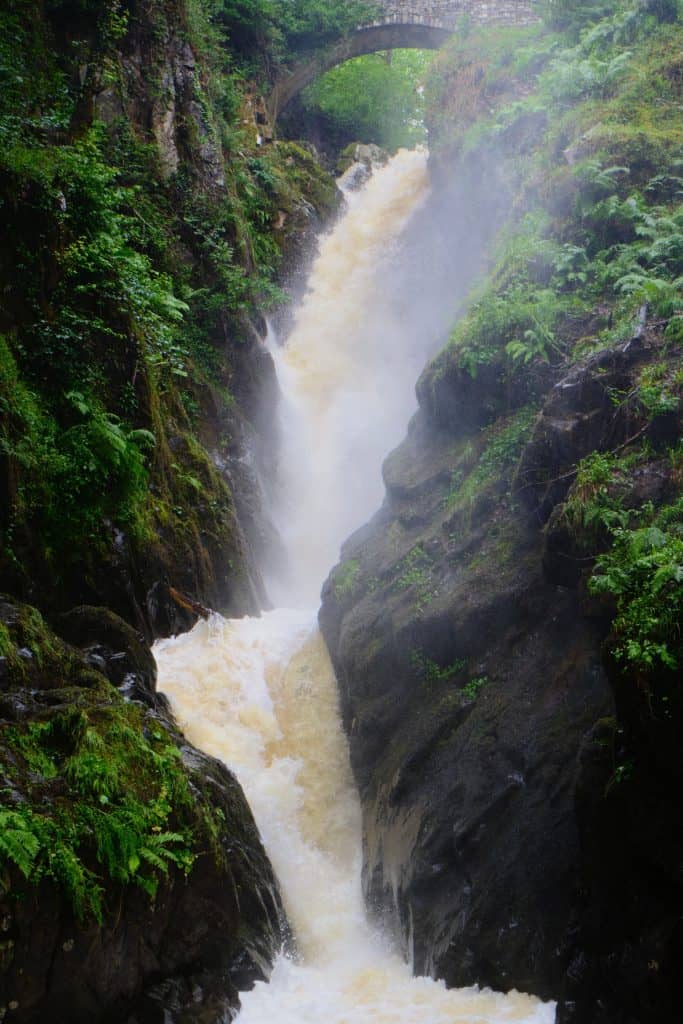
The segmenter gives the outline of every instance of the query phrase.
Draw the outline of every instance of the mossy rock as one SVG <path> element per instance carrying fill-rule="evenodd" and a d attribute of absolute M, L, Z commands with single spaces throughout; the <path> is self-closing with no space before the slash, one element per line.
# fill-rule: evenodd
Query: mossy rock
<path fill-rule="evenodd" d="M 155 985 L 162 981 L 191 1004 L 193 986 L 182 980 L 193 976 L 223 1013 L 237 997 L 233 975 L 245 984 L 262 974 L 262 967 L 281 945 L 281 911 L 275 880 L 241 789 L 224 765 L 187 745 L 166 707 L 153 691 L 154 664 L 151 652 L 128 625 L 104 609 L 77 608 L 60 620 L 59 629 L 84 648 L 80 651 L 55 635 L 34 608 L 0 601 L 1 690 L 0 695 L 0 865 L 4 880 L 0 906 L 7 940 L 0 961 L 0 1006 L 18 1002 L 17 1022 L 38 1024 L 48 1011 L 75 1024 L 103 1018 L 122 1021 L 138 1007 L 156 1002 Z M 108 680 L 120 655 L 127 662 L 121 690 Z M 130 692 L 129 678 L 140 678 L 138 692 Z M 92 667 L 102 660 L 107 675 Z"/>

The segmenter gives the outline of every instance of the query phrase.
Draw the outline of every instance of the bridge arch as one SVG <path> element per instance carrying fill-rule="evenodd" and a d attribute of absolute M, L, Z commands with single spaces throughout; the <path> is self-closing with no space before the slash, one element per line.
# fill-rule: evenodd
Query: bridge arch
<path fill-rule="evenodd" d="M 360 28 L 324 53 L 301 65 L 275 85 L 268 101 L 268 114 L 273 125 L 278 116 L 293 99 L 311 82 L 334 67 L 354 58 L 372 53 L 398 49 L 439 49 L 454 32 L 453 28 L 434 22 L 430 24 L 409 21 L 370 25 Z"/>
<path fill-rule="evenodd" d="M 377 20 L 361 26 L 330 49 L 303 63 L 275 84 L 267 105 L 271 121 L 274 125 L 278 115 L 300 91 L 317 77 L 334 67 L 355 57 L 375 52 L 403 48 L 438 49 L 457 31 L 462 17 L 475 24 L 508 23 L 516 26 L 538 21 L 537 0 L 375 0 L 374 16 Z"/>

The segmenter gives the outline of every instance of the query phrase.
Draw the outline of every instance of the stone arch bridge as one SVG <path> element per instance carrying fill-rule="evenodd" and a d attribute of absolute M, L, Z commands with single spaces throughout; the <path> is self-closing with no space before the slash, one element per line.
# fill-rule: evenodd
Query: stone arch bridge
<path fill-rule="evenodd" d="M 300 91 L 317 77 L 334 67 L 355 57 L 375 52 L 400 48 L 439 49 L 465 19 L 470 24 L 503 24 L 524 25 L 539 19 L 535 11 L 535 0 L 380 0 L 379 5 L 373 4 L 372 19 L 347 35 L 336 44 L 296 68 L 276 83 L 268 101 L 268 111 L 271 122 L 275 123 L 278 115 Z"/>

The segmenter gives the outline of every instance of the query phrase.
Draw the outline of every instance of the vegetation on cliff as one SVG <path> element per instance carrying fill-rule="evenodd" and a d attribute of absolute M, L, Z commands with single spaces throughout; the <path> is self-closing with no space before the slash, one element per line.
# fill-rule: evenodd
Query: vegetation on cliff
<path fill-rule="evenodd" d="M 5 589 L 64 607 L 83 597 L 84 576 L 95 595 L 109 566 L 115 535 L 129 562 L 137 563 L 136 602 L 141 607 L 154 578 L 175 577 L 186 590 L 223 607 L 251 602 L 247 551 L 236 521 L 229 480 L 220 478 L 203 446 L 215 440 L 227 459 L 259 416 L 256 402 L 240 379 L 259 356 L 253 336 L 254 303 L 280 297 L 274 280 L 284 244 L 306 224 L 308 202 L 323 216 L 336 204 L 334 187 L 306 151 L 289 143 L 260 148 L 252 104 L 239 80 L 225 73 L 227 58 L 204 5 L 52 5 L 45 11 L 26 0 L 15 0 L 2 10 L 1 175 L 5 241 L 0 269 L 4 297 L 0 325 L 0 471 L 7 487 L 0 511 L 2 538 L 0 564 Z M 139 626 L 150 628 L 147 615 L 119 593 L 107 601 Z M 233 561 L 234 581 L 216 576 L 218 558 Z M 242 403 L 235 407 L 234 392 L 242 386 Z"/>
<path fill-rule="evenodd" d="M 62 884 L 78 918 L 91 914 L 101 922 L 104 916 L 102 877 L 121 883 L 133 881 L 154 898 L 160 877 L 167 875 L 171 863 L 187 874 L 197 856 L 192 849 L 200 840 L 201 830 L 192 813 L 204 813 L 209 831 L 218 832 L 210 806 L 194 807 L 178 749 L 161 722 L 146 718 L 140 704 L 128 703 L 103 675 L 85 665 L 81 657 L 51 633 L 35 610 L 24 606 L 16 612 L 6 607 L 6 620 L 0 627 L 0 648 L 4 662 L 4 689 L 10 689 L 12 675 L 24 687 L 48 687 L 60 698 L 36 718 L 21 716 L 15 723 L 3 722 L 0 731 L 5 792 L 13 792 L 13 801 L 1 810 L 0 856 L 33 887 L 45 876 Z"/>
<path fill-rule="evenodd" d="M 91 1019 L 132 1006 L 151 983 L 208 967 L 218 976 L 217 1004 L 235 999 L 228 972 L 238 960 L 252 979 L 280 946 L 276 887 L 243 795 L 228 773 L 184 744 L 154 686 L 153 661 L 143 642 L 190 626 L 203 604 L 237 613 L 256 610 L 264 598 L 251 547 L 263 534 L 254 483 L 242 461 L 247 448 L 268 450 L 274 393 L 273 369 L 261 341 L 265 328 L 261 310 L 282 301 L 282 255 L 302 251 L 315 228 L 338 208 L 336 186 L 305 147 L 271 141 L 257 84 L 320 24 L 340 32 L 349 13 L 326 3 L 268 5 L 273 37 L 256 30 L 262 5 L 192 0 L 114 2 L 9 0 L 0 11 L 0 202 L 4 239 L 0 259 L 0 650 L 0 880 L 5 930 L 0 951 L 1 1005 L 20 1003 L 20 1020 L 40 1019 L 47 1005 L 64 1020 Z M 148 930 L 154 963 L 130 950 L 127 965 L 104 970 L 123 914 L 131 942 Z M 52 965 L 63 949 L 90 950 L 95 935 L 101 954 L 89 958 L 69 996 Z M 71 608 L 98 605 L 86 637 L 70 623 Z M 189 934 L 186 901 L 196 901 L 190 914 L 214 923 Z M 106 608 L 126 621 L 111 627 Z"/>
<path fill-rule="evenodd" d="M 34 608 L 0 599 L 0 911 L 4 925 L 0 954 L 0 1005 L 11 1010 L 18 1021 L 40 1021 L 48 1011 L 61 1019 L 77 1022 L 154 1012 L 170 998 L 177 1011 L 194 1001 L 193 988 L 201 984 L 205 1006 L 218 1017 L 236 1000 L 232 973 L 238 963 L 246 981 L 257 976 L 281 941 L 280 908 L 275 882 L 241 789 L 225 767 L 191 747 L 179 733 L 163 697 L 155 693 L 156 666 L 150 650 L 132 628 L 107 609 L 80 607 L 60 617 L 58 637 Z M 161 993 L 154 988 L 164 978 Z"/>
<path fill-rule="evenodd" d="M 382 536 L 356 538 L 327 588 L 323 620 L 340 676 L 361 793 L 413 857 L 391 899 L 415 941 L 416 962 L 460 983 L 518 984 L 562 999 L 563 1022 L 593 1020 L 595 1007 L 668 1021 L 678 962 L 680 850 L 665 835 L 680 817 L 683 538 L 681 453 L 683 226 L 683 30 L 676 0 L 547 1 L 544 26 L 460 31 L 430 71 L 427 104 L 435 181 L 460 180 L 485 207 L 482 182 L 500 169 L 496 219 L 510 202 L 490 272 L 418 386 L 421 411 L 403 448 L 386 462 L 389 501 L 379 518 Z M 0 882 L 7 935 L 0 944 L 1 979 L 19 987 L 26 1022 L 52 1011 L 88 1021 L 116 1006 L 123 1020 L 152 981 L 193 977 L 198 963 L 219 965 L 221 1000 L 248 944 L 250 978 L 279 942 L 274 882 L 243 799 L 231 777 L 183 743 L 158 696 L 143 640 L 188 626 L 202 602 L 234 613 L 256 609 L 263 594 L 248 548 L 266 529 L 239 512 L 259 503 L 242 458 L 248 442 L 268 448 L 273 381 L 259 310 L 282 299 L 282 257 L 300 251 L 309 228 L 335 211 L 337 191 L 305 146 L 272 140 L 259 85 L 358 22 L 359 3 L 270 0 L 8 0 L 0 14 L 0 452 L 0 704 Z M 391 67 L 374 56 L 338 71 L 311 91 L 332 119 L 369 138 L 379 130 L 376 113 L 358 102 L 369 81 L 382 99 L 399 84 L 407 101 L 384 143 L 397 145 L 418 96 L 404 88 L 413 57 Z M 78 1008 L 55 967 L 75 947 L 85 957 L 97 939 L 99 952 L 79 978 Z M 131 921 L 128 972 L 104 971 L 121 912 Z M 425 817 L 418 854 L 405 837 L 406 807 Z M 379 860 L 370 864 L 370 890 L 380 903 L 386 888 Z M 143 963 L 134 944 L 149 930 L 154 954 Z M 113 608 L 125 622 L 90 609 L 69 610 L 85 602 Z M 189 918 L 212 925 L 185 943 Z M 529 898 L 521 924 L 511 893 Z M 523 756 L 501 737 L 525 738 Z"/>
<path fill-rule="evenodd" d="M 367 893 L 410 941 L 417 969 L 433 969 L 450 984 L 513 985 L 560 999 L 558 1021 L 676 1020 L 680 901 L 680 814 L 683 638 L 681 633 L 682 557 L 683 253 L 682 21 L 679 3 L 625 2 L 548 4 L 546 22 L 530 27 L 473 29 L 456 35 L 429 67 L 426 102 L 431 164 L 438 196 L 462 191 L 499 233 L 489 266 L 447 342 L 418 381 L 419 411 L 404 443 L 384 464 L 387 501 L 373 522 L 348 541 L 324 592 L 321 622 L 337 671 L 365 819 Z"/>
<path fill-rule="evenodd" d="M 477 32 L 457 42 L 436 62 L 431 81 L 435 159 L 444 148 L 449 158 L 465 162 L 477 152 L 500 151 L 515 182 L 515 214 L 507 227 L 490 275 L 428 375 L 427 386 L 434 386 L 440 375 L 455 368 L 473 379 L 489 366 L 519 394 L 535 371 L 553 379 L 592 354 L 628 340 L 646 323 L 651 353 L 630 391 L 616 389 L 611 395 L 615 410 L 629 408 L 634 436 L 620 446 L 620 454 L 644 450 L 640 464 L 669 455 L 673 480 L 680 476 L 675 422 L 683 392 L 680 346 L 683 341 L 683 242 L 681 90 L 681 23 L 675 2 L 602 5 L 550 5 L 550 25 L 566 29 L 563 36 L 539 29 L 499 33 L 496 40 Z M 665 604 L 680 583 L 680 552 L 676 555 L 678 518 L 665 516 L 667 540 L 661 539 L 661 561 L 652 585 Z M 629 526 L 641 528 L 656 514 L 642 506 L 603 522 L 602 544 L 617 540 L 611 559 L 621 558 L 626 573 L 639 545 L 627 543 L 623 531 Z M 680 663 L 680 638 L 674 614 L 669 622 L 671 651 L 660 650 L 670 669 Z M 590 501 L 580 466 L 567 479 L 577 477 L 567 499 L 570 508 Z M 604 555 L 593 589 L 621 593 Z M 621 658 L 642 663 L 644 654 L 636 639 L 625 635 L 619 648 Z M 633 617 L 621 611 L 619 631 L 639 630 Z M 654 647 L 646 657 L 658 661 Z"/>

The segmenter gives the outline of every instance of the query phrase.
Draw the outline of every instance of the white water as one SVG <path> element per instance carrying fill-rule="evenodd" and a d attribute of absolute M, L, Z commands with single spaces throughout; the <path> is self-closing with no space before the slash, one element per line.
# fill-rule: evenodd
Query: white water
<path fill-rule="evenodd" d="M 291 571 L 285 579 L 269 579 L 269 592 L 276 604 L 316 605 L 324 577 L 337 561 L 340 543 L 380 506 L 383 490 L 380 469 L 383 458 L 400 441 L 415 404 L 414 386 L 432 340 L 410 329 L 406 312 L 410 297 L 391 290 L 400 251 L 400 233 L 428 194 L 425 153 L 403 151 L 376 173 L 361 192 L 347 192 L 348 211 L 323 243 L 286 347 L 271 346 L 283 395 L 281 414 L 284 446 L 275 519 L 289 559 Z"/>
<path fill-rule="evenodd" d="M 418 978 L 365 919 L 361 891 L 360 812 L 339 717 L 336 684 L 326 648 L 316 625 L 315 603 L 324 576 L 336 560 L 340 541 L 375 510 L 382 496 L 380 460 L 400 437 L 414 404 L 412 387 L 425 355 L 424 345 L 406 329 L 390 285 L 401 232 L 426 195 L 425 156 L 404 152 L 375 175 L 363 192 L 349 197 L 349 211 L 323 244 L 290 339 L 283 350 L 274 350 L 284 401 L 284 438 L 277 518 L 290 558 L 289 577 L 272 582 L 282 607 L 256 618 L 226 621 L 216 615 L 184 636 L 156 644 L 160 689 L 166 692 L 189 739 L 230 766 L 242 783 L 278 877 L 300 956 L 298 962 L 280 955 L 270 980 L 243 994 L 238 1024 L 494 1024 L 509 1022 L 551 1024 L 554 1007 L 518 993 L 503 995 L 474 989 L 450 990 L 430 979 Z"/>

